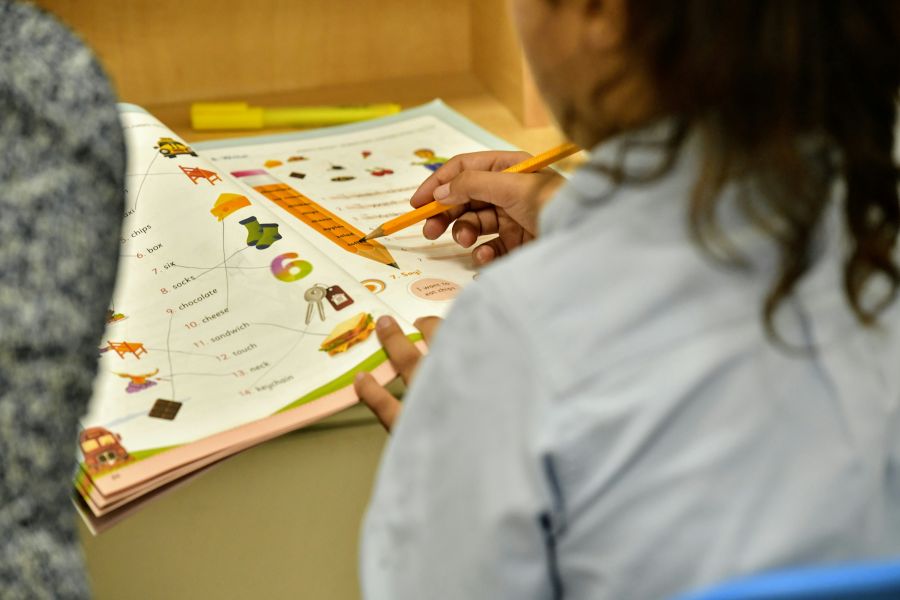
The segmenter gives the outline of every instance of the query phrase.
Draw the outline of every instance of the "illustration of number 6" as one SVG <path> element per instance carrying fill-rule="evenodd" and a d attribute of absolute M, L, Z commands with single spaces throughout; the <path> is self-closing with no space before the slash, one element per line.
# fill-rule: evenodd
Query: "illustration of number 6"
<path fill-rule="evenodd" d="M 310 274 L 313 269 L 312 264 L 304 260 L 287 260 L 298 258 L 298 254 L 294 252 L 288 252 L 277 256 L 271 263 L 271 271 L 276 278 L 284 282 L 291 282 L 299 280 Z"/>

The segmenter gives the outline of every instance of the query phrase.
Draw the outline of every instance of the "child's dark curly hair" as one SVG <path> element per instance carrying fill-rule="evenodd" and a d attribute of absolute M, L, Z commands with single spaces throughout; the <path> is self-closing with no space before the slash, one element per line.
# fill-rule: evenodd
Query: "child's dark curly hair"
<path fill-rule="evenodd" d="M 893 0 L 679 0 L 628 0 L 625 50 L 630 62 L 650 75 L 660 112 L 680 117 L 683 131 L 698 128 L 706 140 L 703 172 L 689 208 L 692 233 L 713 254 L 722 236 L 715 216 L 724 183 L 750 175 L 764 191 L 745 202 L 742 209 L 776 241 L 780 251 L 780 267 L 762 310 L 768 333 L 774 334 L 773 315 L 813 261 L 812 243 L 835 182 L 844 181 L 843 211 L 850 242 L 844 268 L 844 292 L 853 311 L 862 322 L 870 325 L 897 294 L 900 275 L 893 253 L 900 226 L 897 167 L 892 156 L 900 79 L 900 2 Z M 875 278 L 885 278 L 889 292 L 874 302 L 864 301 L 864 291 Z M 683 137 L 673 137 L 669 151 L 676 153 Z M 798 141 L 813 142 L 813 152 Z"/>

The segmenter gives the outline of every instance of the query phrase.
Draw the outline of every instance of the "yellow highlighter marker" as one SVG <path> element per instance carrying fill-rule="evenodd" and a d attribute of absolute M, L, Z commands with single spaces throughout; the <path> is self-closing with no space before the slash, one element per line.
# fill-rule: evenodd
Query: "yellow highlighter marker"
<path fill-rule="evenodd" d="M 354 122 L 395 114 L 401 110 L 400 105 L 391 103 L 345 106 L 317 106 L 267 107 L 251 106 L 244 102 L 223 102 L 219 103 L 194 103 L 191 107 L 191 122 L 194 130 L 239 130 L 260 129 L 270 127 L 315 127 Z"/>

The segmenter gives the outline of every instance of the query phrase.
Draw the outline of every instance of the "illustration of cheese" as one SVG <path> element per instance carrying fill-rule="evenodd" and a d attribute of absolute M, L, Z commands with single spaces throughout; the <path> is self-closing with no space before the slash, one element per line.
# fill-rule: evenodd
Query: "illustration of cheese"
<path fill-rule="evenodd" d="M 247 197 L 239 194 L 229 193 L 224 193 L 219 195 L 210 212 L 213 216 L 217 217 L 217 221 L 222 221 L 229 215 L 244 207 L 249 206 L 250 202 Z"/>

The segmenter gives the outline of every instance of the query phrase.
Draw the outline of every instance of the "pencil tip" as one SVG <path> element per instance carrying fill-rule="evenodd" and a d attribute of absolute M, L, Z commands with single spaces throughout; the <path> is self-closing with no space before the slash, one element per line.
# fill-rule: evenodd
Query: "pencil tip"
<path fill-rule="evenodd" d="M 389 266 L 391 266 L 398 269 L 399 271 L 399 267 L 397 263 L 395 262 L 391 262 L 393 263 L 389 263 Z"/>
<path fill-rule="evenodd" d="M 381 226 L 376 228 L 369 233 L 362 239 L 365 241 L 369 241 L 378 238 L 383 237 L 385 234 Z"/>
<path fill-rule="evenodd" d="M 368 241 L 368 236 L 363 236 L 363 237 L 359 239 L 356 243 L 358 244 L 363 243 Z"/>

